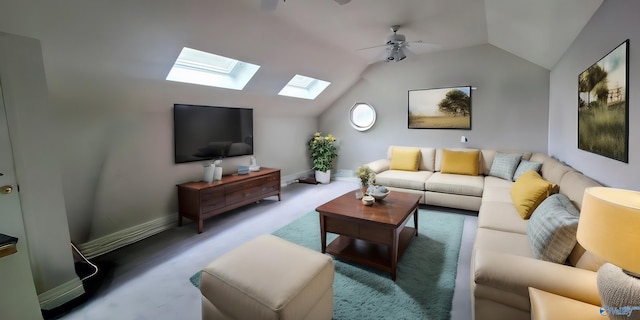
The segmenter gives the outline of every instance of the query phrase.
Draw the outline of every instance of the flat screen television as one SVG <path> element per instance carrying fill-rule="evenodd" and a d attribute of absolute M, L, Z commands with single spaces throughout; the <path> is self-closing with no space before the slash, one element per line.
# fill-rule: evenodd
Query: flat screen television
<path fill-rule="evenodd" d="M 253 109 L 181 104 L 174 104 L 173 112 L 174 116 L 174 141 L 175 163 L 182 163 L 218 159 L 229 157 L 253 155 Z"/>

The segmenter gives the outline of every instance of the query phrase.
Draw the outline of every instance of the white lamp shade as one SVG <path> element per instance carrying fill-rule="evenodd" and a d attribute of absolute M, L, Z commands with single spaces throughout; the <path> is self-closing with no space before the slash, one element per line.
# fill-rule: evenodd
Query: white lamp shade
<path fill-rule="evenodd" d="M 640 192 L 628 190 L 602 187 L 592 187 L 585 190 L 577 233 L 577 240 L 584 248 L 611 263 L 627 271 L 640 274 Z"/>

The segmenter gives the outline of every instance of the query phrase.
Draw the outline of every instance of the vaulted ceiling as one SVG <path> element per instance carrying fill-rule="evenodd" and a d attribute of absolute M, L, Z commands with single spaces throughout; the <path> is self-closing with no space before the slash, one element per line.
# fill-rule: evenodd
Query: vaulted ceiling
<path fill-rule="evenodd" d="M 262 10 L 261 0 L 118 0 L 108 1 L 86 0 L 1 0 L 0 5 L 0 31 L 41 39 L 48 83 L 53 96 L 80 103 L 117 99 L 110 105 L 143 100 L 154 93 L 177 102 L 184 102 L 253 107 L 264 112 L 316 115 L 325 109 L 359 79 L 369 65 L 384 60 L 386 50 L 382 47 L 364 50 L 358 49 L 384 44 L 391 33 L 390 25 L 401 25 L 399 33 L 404 34 L 408 41 L 424 41 L 410 45 L 411 54 L 426 54 L 488 43 L 550 70 L 604 0 L 393 0 L 352 0 L 343 6 L 332 0 L 280 0 L 275 10 Z M 185 46 L 242 60 L 262 66 L 243 91 L 238 91 L 167 82 L 165 78 L 181 49 Z M 313 101 L 277 96 L 278 92 L 296 73 L 332 82 L 326 91 Z"/>

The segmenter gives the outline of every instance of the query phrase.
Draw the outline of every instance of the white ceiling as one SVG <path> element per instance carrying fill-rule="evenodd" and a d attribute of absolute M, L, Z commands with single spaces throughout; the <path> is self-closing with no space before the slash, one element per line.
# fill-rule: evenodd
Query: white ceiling
<path fill-rule="evenodd" d="M 41 39 L 48 82 L 53 95 L 73 100 L 73 95 L 83 103 L 115 96 L 138 100 L 156 90 L 176 102 L 206 103 L 220 105 L 248 106 L 280 113 L 318 115 L 357 81 L 368 65 L 384 60 L 384 48 L 358 49 L 383 44 L 391 33 L 389 26 L 399 24 L 408 41 L 422 40 L 428 44 L 412 44 L 410 48 L 414 54 L 425 54 L 489 43 L 548 69 L 553 67 L 600 5 L 603 0 L 354 0 L 342 6 L 331 0 L 281 0 L 274 11 L 261 10 L 260 0 L 117 0 L 109 1 L 87 0 L 1 0 L 0 5 L 0 31 Z M 168 83 L 163 80 L 183 46 L 236 58 L 263 66 L 242 92 L 211 88 L 195 88 L 191 85 Z M 276 96 L 279 90 L 296 73 L 332 82 L 331 86 L 314 101 L 310 101 Z"/>

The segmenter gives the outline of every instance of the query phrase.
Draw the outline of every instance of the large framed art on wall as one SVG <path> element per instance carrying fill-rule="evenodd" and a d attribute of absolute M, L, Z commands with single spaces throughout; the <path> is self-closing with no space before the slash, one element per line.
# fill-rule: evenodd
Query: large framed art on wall
<path fill-rule="evenodd" d="M 460 86 L 454 87 L 414 90 L 408 91 L 408 128 L 413 129 L 471 129 L 471 86 Z"/>
<path fill-rule="evenodd" d="M 578 80 L 578 148 L 590 152 L 623 162 L 628 163 L 629 118 L 628 105 L 628 63 L 629 41 L 628 39 L 580 74 Z"/>

